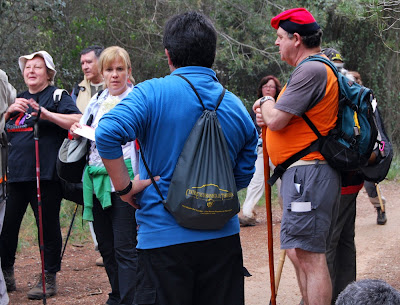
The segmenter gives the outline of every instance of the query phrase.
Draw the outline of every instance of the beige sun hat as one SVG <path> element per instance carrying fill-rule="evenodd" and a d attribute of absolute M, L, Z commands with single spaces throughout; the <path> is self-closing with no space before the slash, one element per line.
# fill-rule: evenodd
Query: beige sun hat
<path fill-rule="evenodd" d="M 43 58 L 45 62 L 47 68 L 55 72 L 51 74 L 51 82 L 54 83 L 54 78 L 57 71 L 56 71 L 52 56 L 47 52 L 45 51 L 39 51 L 31 54 L 27 55 L 20 56 L 18 61 L 21 72 L 23 73 L 25 66 L 27 61 L 35 57 L 35 56 L 39 56 Z"/>

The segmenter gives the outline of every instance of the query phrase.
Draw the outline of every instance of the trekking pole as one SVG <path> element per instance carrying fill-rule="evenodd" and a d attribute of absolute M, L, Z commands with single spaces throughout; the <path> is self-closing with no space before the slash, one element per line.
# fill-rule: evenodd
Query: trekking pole
<path fill-rule="evenodd" d="M 78 205 L 76 202 L 75 208 L 73 213 L 73 217 L 72 217 L 68 231 L 64 245 L 61 256 L 61 260 L 62 260 L 64 253 L 66 249 L 67 243 L 69 239 L 72 229 L 73 224 L 77 213 Z"/>
<path fill-rule="evenodd" d="M 384 207 L 382 198 L 378 184 L 379 183 L 375 183 L 375 185 L 379 201 L 382 213 L 383 212 L 385 212 L 385 208 Z"/>
<path fill-rule="evenodd" d="M 282 272 L 284 263 L 285 261 L 286 254 L 286 250 L 282 249 L 281 252 L 278 264 L 276 276 L 275 281 L 276 285 L 275 290 L 276 297 L 277 296 Z"/>
<path fill-rule="evenodd" d="M 262 145 L 263 149 L 264 169 L 265 198 L 266 200 L 267 225 L 268 237 L 268 248 L 269 264 L 270 276 L 271 294 L 270 305 L 276 305 L 275 279 L 274 268 L 273 245 L 272 219 L 271 194 L 271 188 L 267 181 L 268 181 L 270 175 L 269 156 L 267 151 L 265 138 L 266 134 L 266 127 L 262 127 L 262 140 L 263 138 Z"/>
<path fill-rule="evenodd" d="M 39 105 L 39 109 L 36 120 L 34 124 L 34 137 L 35 145 L 36 167 L 36 171 L 37 193 L 38 211 L 39 225 L 39 241 L 41 261 L 42 273 L 43 300 L 43 304 L 46 304 L 46 293 L 44 261 L 44 243 L 43 232 L 42 209 L 41 195 L 40 184 L 40 171 L 39 148 L 39 128 L 38 123 L 41 111 L 40 107 Z"/>

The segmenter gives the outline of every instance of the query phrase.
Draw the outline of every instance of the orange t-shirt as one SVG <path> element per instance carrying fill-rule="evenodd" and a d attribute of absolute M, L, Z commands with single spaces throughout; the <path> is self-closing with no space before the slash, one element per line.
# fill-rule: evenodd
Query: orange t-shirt
<path fill-rule="evenodd" d="M 278 97 L 275 108 L 287 112 L 295 114 L 286 126 L 280 130 L 274 131 L 267 129 L 266 138 L 267 147 L 270 158 L 274 165 L 280 164 L 296 153 L 309 146 L 317 137 L 301 116 L 305 112 L 321 134 L 326 135 L 336 124 L 338 108 L 338 98 L 339 92 L 337 79 L 330 67 L 320 62 L 307 62 L 297 66 L 291 77 L 289 85 L 286 84 Z M 317 151 L 309 154 L 301 159 L 304 160 L 313 160 L 315 159 L 324 160 L 324 157 Z"/>

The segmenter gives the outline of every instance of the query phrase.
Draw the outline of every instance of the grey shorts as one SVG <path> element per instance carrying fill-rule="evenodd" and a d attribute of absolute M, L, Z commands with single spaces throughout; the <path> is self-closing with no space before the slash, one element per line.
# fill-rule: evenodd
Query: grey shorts
<path fill-rule="evenodd" d="M 326 164 L 297 166 L 288 169 L 282 177 L 281 193 L 283 200 L 283 213 L 281 225 L 281 249 L 290 249 L 299 248 L 311 252 L 322 253 L 326 252 L 330 236 L 331 226 L 335 225 L 339 205 L 341 185 L 340 176 L 338 172 Z"/>

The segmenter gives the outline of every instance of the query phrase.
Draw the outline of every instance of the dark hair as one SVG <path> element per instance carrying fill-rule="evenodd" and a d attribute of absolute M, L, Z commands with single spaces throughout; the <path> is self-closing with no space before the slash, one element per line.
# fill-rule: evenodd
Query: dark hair
<path fill-rule="evenodd" d="M 336 301 L 335 305 L 395 305 L 400 304 L 400 292 L 395 289 L 387 283 L 381 280 L 366 279 L 351 283 L 340 293 Z"/>
<path fill-rule="evenodd" d="M 321 29 L 317 30 L 314 34 L 303 36 L 301 36 L 302 40 L 304 44 L 307 48 L 312 48 L 316 47 L 321 46 L 322 42 L 322 37 L 323 33 Z"/>
<path fill-rule="evenodd" d="M 100 56 L 100 55 L 104 49 L 104 47 L 99 45 L 93 45 L 84 49 L 80 52 L 80 56 L 85 55 L 83 54 L 91 53 L 89 52 L 93 51 L 96 57 L 99 58 Z"/>
<path fill-rule="evenodd" d="M 201 66 L 211 68 L 215 58 L 216 51 L 217 33 L 210 19 L 204 15 L 198 12 L 192 11 L 171 17 L 166 23 L 164 28 L 163 43 L 164 47 L 168 50 L 169 55 L 173 65 L 176 68 L 188 66 Z"/>
<path fill-rule="evenodd" d="M 274 96 L 275 100 L 278 96 L 282 88 L 280 81 L 274 76 L 273 75 L 269 75 L 264 77 L 263 77 L 260 82 L 257 91 L 257 98 L 261 98 L 263 96 L 262 93 L 262 87 L 271 80 L 273 80 L 275 84 L 276 88 L 276 95 Z"/>

